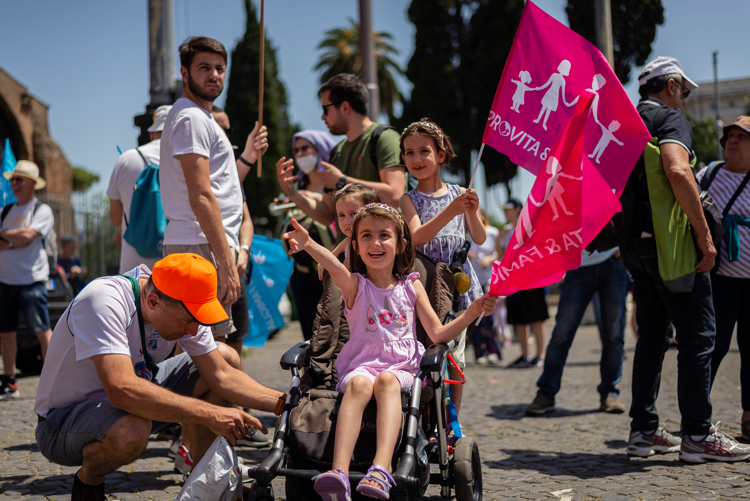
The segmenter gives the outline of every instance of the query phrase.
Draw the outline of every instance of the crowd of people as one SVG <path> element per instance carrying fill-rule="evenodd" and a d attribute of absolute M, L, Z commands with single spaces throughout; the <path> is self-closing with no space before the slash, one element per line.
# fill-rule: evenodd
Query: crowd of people
<path fill-rule="evenodd" d="M 639 79 L 641 99 L 637 109 L 661 151 L 660 168 L 694 232 L 697 262 L 689 289 L 676 292 L 659 275 L 658 235 L 667 230 L 646 210 L 635 236 L 613 249 L 583 253 L 580 268 L 568 272 L 562 283 L 554 330 L 547 345 L 543 325 L 549 316 L 545 289 L 526 289 L 502 299 L 489 296 L 492 263 L 503 257 L 524 204 L 515 198 L 502 205 L 508 226 L 494 229 L 481 207 L 476 192 L 442 181 L 441 170 L 456 156 L 449 136 L 440 125 L 424 117 L 400 132 L 368 119 L 368 88 L 355 75 L 335 75 L 319 89 L 323 120 L 331 134 L 346 136 L 337 144 L 327 132 L 307 130 L 293 136 L 290 159 L 282 158 L 275 167 L 283 201 L 291 205 L 282 238 L 295 262 L 290 288 L 305 339 L 311 339 L 327 276 L 340 290 L 350 337 L 337 356 L 338 390 L 343 393 L 331 470 L 317 477 L 314 488 L 326 499 L 345 499 L 352 492 L 347 473 L 366 404 L 375 397 L 379 416 L 375 461 L 357 490 L 368 496 L 386 498 L 394 484 L 390 465 L 400 425 L 400 389 L 411 387 L 424 348 L 415 335 L 417 317 L 433 343 L 457 340 L 452 377 L 466 366 L 465 345 L 472 343 L 477 364 L 498 364 L 513 332 L 523 354 L 507 366 L 516 369 L 542 368 L 537 395 L 525 410 L 532 417 L 553 411 L 570 347 L 589 303 L 593 301 L 602 344 L 599 392 L 601 412 L 625 413 L 618 388 L 622 375 L 627 294 L 632 290 L 639 330 L 633 362 L 631 429 L 627 453 L 636 457 L 677 451 L 685 462 L 736 461 L 750 459 L 750 451 L 712 425 L 710 390 L 736 327 L 742 361 L 742 434 L 750 439 L 750 348 L 747 321 L 740 308 L 750 280 L 750 257 L 740 249 L 750 245 L 750 193 L 746 188 L 750 170 L 750 118 L 744 116 L 725 128 L 721 143 L 728 159 L 693 174 L 692 129 L 680 110 L 694 85 L 674 58 L 658 57 L 645 67 Z M 52 332 L 44 284 L 50 272 L 45 247 L 54 223 L 51 209 L 34 196 L 45 184 L 35 163 L 21 160 L 8 175 L 18 202 L 2 209 L 0 232 L 0 344 L 5 372 L 0 399 L 19 397 L 15 373 L 15 338 L 20 310 L 40 342 L 45 360 L 36 398 L 37 440 L 41 454 L 54 463 L 80 467 L 74 479 L 73 499 L 104 499 L 104 476 L 140 456 L 150 436 L 170 423 L 182 423 L 173 451 L 178 469 L 187 474 L 218 434 L 234 445 L 268 445 L 267 430 L 250 409 L 279 413 L 289 396 L 260 384 L 242 370 L 242 341 L 249 329 L 247 290 L 254 230 L 242 181 L 268 147 L 267 129 L 256 125 L 238 156 L 228 138 L 229 114 L 212 103 L 223 90 L 228 53 L 218 40 L 192 36 L 179 47 L 184 96 L 156 110 L 148 144 L 124 152 L 115 164 L 107 192 L 120 255 L 120 275 L 85 282 L 85 269 L 75 256 L 75 237 L 63 236 L 59 263 L 78 294 Z M 166 227 L 159 255 L 144 256 L 122 236 L 132 224 L 134 185 L 148 166 L 157 166 Z M 416 252 L 454 269 L 458 276 L 451 323 L 438 318 L 414 269 Z M 679 350 L 678 395 L 682 420 L 680 433 L 666 431 L 655 407 L 668 332 L 673 325 Z M 723 214 L 724 240 L 714 240 L 703 209 L 710 199 Z M 650 196 L 643 156 L 628 181 L 647 205 Z M 451 398 L 459 416 L 463 386 L 452 387 Z M 530 356 L 530 332 L 534 335 L 535 355 Z M 458 431 L 449 429 L 449 444 Z"/>

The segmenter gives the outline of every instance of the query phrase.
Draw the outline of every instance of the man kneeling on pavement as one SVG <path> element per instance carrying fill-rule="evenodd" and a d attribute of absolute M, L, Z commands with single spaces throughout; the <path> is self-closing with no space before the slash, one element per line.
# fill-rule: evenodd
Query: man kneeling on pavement
<path fill-rule="evenodd" d="M 169 423 L 178 422 L 183 424 L 183 441 L 197 463 L 217 435 L 223 436 L 233 445 L 254 427 L 266 433 L 266 429 L 258 420 L 233 405 L 272 412 L 283 404 L 284 394 L 264 386 L 240 370 L 240 360 L 236 351 L 223 344 L 215 344 L 210 326 L 227 320 L 228 316 L 216 296 L 217 270 L 208 260 L 194 254 L 173 254 L 156 263 L 151 271 L 144 264 L 122 275 L 99 278 L 87 286 L 70 305 L 55 328 L 39 383 L 35 408 L 38 418 L 36 436 L 40 452 L 52 462 L 67 466 L 81 466 L 75 476 L 72 500 L 104 499 L 104 476 L 137 459 L 146 448 L 149 435 Z M 166 359 L 178 342 L 186 353 Z"/>

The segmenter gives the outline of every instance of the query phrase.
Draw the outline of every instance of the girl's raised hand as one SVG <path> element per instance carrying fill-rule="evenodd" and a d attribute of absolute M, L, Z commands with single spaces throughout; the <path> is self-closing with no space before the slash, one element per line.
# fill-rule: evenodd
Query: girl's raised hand
<path fill-rule="evenodd" d="M 282 238 L 287 240 L 290 248 L 289 255 L 299 252 L 305 249 L 310 240 L 308 231 L 306 230 L 293 218 L 291 221 L 292 226 L 294 227 L 294 231 L 288 232 L 283 235 Z"/>
<path fill-rule="evenodd" d="M 470 209 L 471 203 L 469 199 L 469 192 L 467 192 L 455 198 L 449 205 L 447 209 L 450 210 L 454 217 L 466 212 Z"/>
<path fill-rule="evenodd" d="M 498 297 L 489 296 L 488 294 L 485 294 L 480 297 L 474 300 L 470 307 L 473 311 L 472 312 L 474 318 L 478 317 L 480 314 L 484 314 L 484 316 L 488 316 L 492 315 L 495 310 L 496 304 Z"/>
<path fill-rule="evenodd" d="M 475 190 L 471 189 L 467 190 L 464 196 L 466 196 L 469 203 L 469 207 L 464 211 L 468 214 L 475 214 L 479 207 L 479 203 L 478 196 Z"/>

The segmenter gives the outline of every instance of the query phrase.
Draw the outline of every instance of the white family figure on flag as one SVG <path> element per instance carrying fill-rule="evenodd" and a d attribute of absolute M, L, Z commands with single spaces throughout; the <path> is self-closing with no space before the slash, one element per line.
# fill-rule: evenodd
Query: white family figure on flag
<path fill-rule="evenodd" d="M 591 89 L 587 89 L 585 90 L 594 94 L 594 96 L 591 108 L 595 119 L 598 123 L 598 105 L 600 96 L 598 92 L 606 83 L 606 79 L 600 74 L 596 74 L 593 78 Z"/>
<path fill-rule="evenodd" d="M 602 128 L 602 136 L 596 146 L 594 151 L 587 157 L 591 158 L 595 158 L 596 163 L 600 165 L 600 158 L 602 154 L 611 141 L 613 141 L 621 146 L 625 144 L 618 140 L 613 134 L 619 129 L 621 124 L 615 120 L 611 121 L 609 127 L 606 127 L 596 119 L 597 124 Z"/>
<path fill-rule="evenodd" d="M 519 71 L 519 81 L 511 79 L 511 82 L 516 84 L 517 88 L 512 98 L 513 102 L 511 109 L 519 113 L 520 113 L 520 105 L 526 104 L 524 99 L 526 90 L 535 90 L 526 85 L 531 82 L 531 77 L 529 71 Z"/>
<path fill-rule="evenodd" d="M 556 111 L 561 97 L 564 104 L 568 107 L 572 107 L 577 103 L 579 96 L 577 96 L 571 103 L 567 103 L 565 99 L 565 77 L 570 74 L 571 64 L 569 60 L 563 60 L 559 65 L 557 69 L 558 73 L 552 74 L 547 82 L 542 86 L 532 90 L 542 90 L 549 87 L 541 102 L 542 108 L 538 117 L 534 122 L 538 124 L 544 115 L 542 126 L 547 131 L 547 122 L 550 112 Z"/>

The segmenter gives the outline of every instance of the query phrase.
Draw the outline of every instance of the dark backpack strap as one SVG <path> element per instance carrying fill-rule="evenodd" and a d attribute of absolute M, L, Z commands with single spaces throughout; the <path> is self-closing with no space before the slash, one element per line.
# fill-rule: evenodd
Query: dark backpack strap
<path fill-rule="evenodd" d="M 147 161 L 145 157 L 142 153 L 139 148 L 135 148 L 139 155 L 140 155 L 144 162 L 147 166 L 150 165 L 148 161 Z"/>
<path fill-rule="evenodd" d="M 374 166 L 378 169 L 377 154 L 377 144 L 380 137 L 385 130 L 390 129 L 397 130 L 393 127 L 388 125 L 379 125 L 373 132 L 370 142 L 370 158 Z"/>
<path fill-rule="evenodd" d="M 707 191 L 710 185 L 716 176 L 716 175 L 725 162 L 715 161 L 717 162 L 713 162 L 709 165 L 700 182 L 701 191 Z"/>
<path fill-rule="evenodd" d="M 145 332 L 143 318 L 140 303 L 140 287 L 138 281 L 132 277 L 127 275 L 116 275 L 118 276 L 126 278 L 131 284 L 134 295 L 134 300 L 136 308 L 140 333 L 141 347 L 146 366 L 152 372 L 152 378 L 155 377 L 158 372 L 159 368 L 152 360 L 147 351 L 147 348 L 145 340 Z"/>
<path fill-rule="evenodd" d="M 12 208 L 15 204 L 15 202 L 10 204 L 9 204 L 4 207 L 1 214 L 0 215 L 0 225 L 1 227 L 8 214 Z"/>
<path fill-rule="evenodd" d="M 723 217 L 726 218 L 729 212 L 729 211 L 733 204 L 742 192 L 747 185 L 750 180 L 750 170 L 744 178 L 728 202 L 723 211 Z"/>

